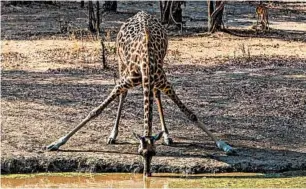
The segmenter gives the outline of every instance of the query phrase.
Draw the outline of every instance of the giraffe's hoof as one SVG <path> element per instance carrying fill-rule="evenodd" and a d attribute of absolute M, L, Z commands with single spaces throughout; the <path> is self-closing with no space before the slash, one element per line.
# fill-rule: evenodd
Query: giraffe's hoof
<path fill-rule="evenodd" d="M 108 138 L 107 144 L 115 144 L 116 142 L 115 143 L 116 140 L 112 138 Z"/>
<path fill-rule="evenodd" d="M 66 136 L 61 138 L 57 141 L 55 142 L 54 142 L 51 144 L 47 146 L 46 145 L 46 150 L 50 151 L 54 151 L 58 150 L 60 146 L 64 145 L 67 141 L 68 140 Z"/>
<path fill-rule="evenodd" d="M 172 138 L 165 138 L 164 141 L 165 145 L 169 146 L 173 144 L 173 142 Z"/>
<path fill-rule="evenodd" d="M 216 142 L 217 146 L 225 152 L 226 152 L 227 155 L 238 155 L 236 150 L 229 145 L 225 142 L 221 140 L 220 140 Z"/>
<path fill-rule="evenodd" d="M 227 150 L 226 155 L 234 156 L 238 156 L 238 154 L 237 150 L 233 149 L 232 149 L 228 151 Z"/>
<path fill-rule="evenodd" d="M 60 148 L 59 147 L 57 144 L 53 143 L 49 145 L 44 148 L 48 151 L 56 151 Z"/>

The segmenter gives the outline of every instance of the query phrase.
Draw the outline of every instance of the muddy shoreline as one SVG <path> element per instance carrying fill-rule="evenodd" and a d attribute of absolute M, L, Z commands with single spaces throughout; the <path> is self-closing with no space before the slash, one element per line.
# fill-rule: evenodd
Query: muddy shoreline
<path fill-rule="evenodd" d="M 227 156 L 221 153 L 217 155 L 213 155 L 208 157 L 196 157 L 185 155 L 175 158 L 174 162 L 171 163 L 172 158 L 166 156 L 158 155 L 153 159 L 152 170 L 153 173 L 178 173 L 187 174 L 210 173 L 237 172 L 275 173 L 290 171 L 300 171 L 306 169 L 306 154 L 293 152 L 279 151 L 268 153 L 264 150 L 243 148 L 238 150 L 238 156 Z M 97 153 L 89 152 L 85 154 L 78 152 L 72 152 L 68 151 L 48 152 L 44 152 L 39 154 L 26 156 L 2 157 L 1 160 L 1 174 L 31 173 L 46 172 L 88 172 L 92 173 L 111 172 L 138 173 L 142 172 L 142 165 L 140 157 L 138 155 L 124 154 L 114 154 L 101 152 Z M 251 153 L 256 153 L 266 157 L 259 158 L 250 156 Z M 289 158 L 284 159 L 285 155 Z"/>

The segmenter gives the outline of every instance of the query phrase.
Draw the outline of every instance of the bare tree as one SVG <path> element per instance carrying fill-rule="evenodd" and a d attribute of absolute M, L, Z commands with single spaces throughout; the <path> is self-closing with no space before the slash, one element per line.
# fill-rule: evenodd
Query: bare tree
<path fill-rule="evenodd" d="M 100 32 L 100 6 L 99 1 L 96 1 L 96 7 L 95 9 L 92 0 L 89 0 L 88 3 L 88 21 L 89 23 L 88 28 L 92 33 L 96 33 L 98 36 Z"/>
<path fill-rule="evenodd" d="M 102 62 L 102 67 L 103 69 L 107 69 L 108 67 L 106 63 L 105 50 L 104 39 L 101 35 L 101 39 L 100 43 L 101 41 L 102 52 L 101 50 L 102 54 L 101 56 Z M 97 31 L 98 36 L 100 32 L 100 5 L 98 0 L 96 3 L 96 20 L 97 18 L 98 22 L 96 22 L 96 26 L 98 33 Z"/>
<path fill-rule="evenodd" d="M 207 1 L 208 15 L 207 14 L 208 22 L 208 30 L 210 30 L 212 28 L 211 23 L 212 23 L 211 18 L 211 16 L 214 10 L 214 5 L 213 1 L 208 1 L 210 0 Z"/>
<path fill-rule="evenodd" d="M 94 33 L 96 32 L 95 25 L 96 25 L 95 22 L 96 22 L 95 17 L 93 4 L 94 3 L 90 0 L 88 2 L 88 21 L 89 21 L 88 25 L 89 23 L 88 27 L 89 31 L 92 31 L 90 32 Z"/>
<path fill-rule="evenodd" d="M 164 24 L 173 24 L 182 25 L 182 10 L 181 5 L 184 4 L 185 6 L 185 2 L 183 1 L 176 1 L 170 0 L 172 1 L 159 1 L 160 6 L 160 10 L 161 22 Z"/>
<path fill-rule="evenodd" d="M 81 8 L 84 8 L 84 3 L 85 5 L 84 1 L 85 0 L 81 0 Z"/>
<path fill-rule="evenodd" d="M 221 26 L 223 25 L 222 17 L 223 17 L 224 8 L 225 2 L 223 1 L 215 1 L 215 7 L 213 4 L 214 1 L 209 1 L 209 0 L 207 1 L 208 7 L 208 31 L 213 33 L 213 32 L 222 30 Z"/>
<path fill-rule="evenodd" d="M 95 9 L 93 3 L 91 0 L 89 1 L 88 2 L 88 13 L 89 23 L 88 27 L 91 32 L 95 34 L 96 34 L 97 38 L 100 34 L 100 21 L 101 23 L 100 14 L 100 5 L 99 1 L 96 1 L 96 4 Z M 103 36 L 101 36 L 101 41 L 100 39 L 101 44 L 102 52 L 101 50 L 102 68 L 104 69 L 108 68 L 108 67 L 106 63 L 105 52 L 105 48 Z"/>
<path fill-rule="evenodd" d="M 96 1 L 96 27 L 97 35 L 99 35 L 100 31 L 100 5 L 99 1 Z"/>

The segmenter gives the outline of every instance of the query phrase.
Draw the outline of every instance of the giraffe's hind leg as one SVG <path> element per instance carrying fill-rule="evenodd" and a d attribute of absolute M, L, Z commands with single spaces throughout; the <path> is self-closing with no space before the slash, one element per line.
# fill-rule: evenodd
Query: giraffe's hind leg
<path fill-rule="evenodd" d="M 124 101 L 127 95 L 127 91 L 121 94 L 120 95 L 120 100 L 117 112 L 116 120 L 113 128 L 107 142 L 109 144 L 115 144 L 115 143 L 118 133 L 119 122 L 120 120 L 122 108 Z"/>
<path fill-rule="evenodd" d="M 230 146 L 223 141 L 218 139 L 207 129 L 203 123 L 198 120 L 197 116 L 184 105 L 178 97 L 175 92 L 170 83 L 166 80 L 165 75 L 164 78 L 161 83 L 160 81 L 156 87 L 161 91 L 167 95 L 179 108 L 188 118 L 190 120 L 194 123 L 205 132 L 213 139 L 217 146 L 228 154 L 236 154 L 236 151 Z"/>
<path fill-rule="evenodd" d="M 169 132 L 166 126 L 164 118 L 163 109 L 161 101 L 161 97 L 160 92 L 158 89 L 154 88 L 154 96 L 156 101 L 157 107 L 158 105 L 158 110 L 160 118 L 161 125 L 162 127 L 162 131 L 164 131 L 163 133 L 164 141 L 166 145 L 170 145 L 173 144 L 173 140 L 169 137 Z"/>
<path fill-rule="evenodd" d="M 121 94 L 126 92 L 129 88 L 133 87 L 133 79 L 135 78 L 124 78 L 126 79 L 122 79 L 113 89 L 111 93 L 104 102 L 97 107 L 89 113 L 85 119 L 76 127 L 66 135 L 53 143 L 47 146 L 46 149 L 47 150 L 53 151 L 54 150 L 58 150 L 60 146 L 64 145 L 69 139 L 71 137 L 88 122 L 92 119 L 96 118 L 97 116 L 101 114 L 104 109 L 118 96 Z"/>

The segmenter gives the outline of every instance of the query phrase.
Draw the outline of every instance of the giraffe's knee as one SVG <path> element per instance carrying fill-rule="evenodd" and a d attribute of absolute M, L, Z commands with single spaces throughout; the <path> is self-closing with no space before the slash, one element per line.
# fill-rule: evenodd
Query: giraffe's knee
<path fill-rule="evenodd" d="M 189 119 L 193 122 L 197 122 L 198 120 L 197 116 L 195 114 L 191 113 L 189 116 Z"/>
<path fill-rule="evenodd" d="M 186 108 L 181 108 L 182 112 L 183 111 L 190 121 L 195 122 L 199 121 L 198 120 L 197 116 L 191 111 L 185 107 Z"/>

